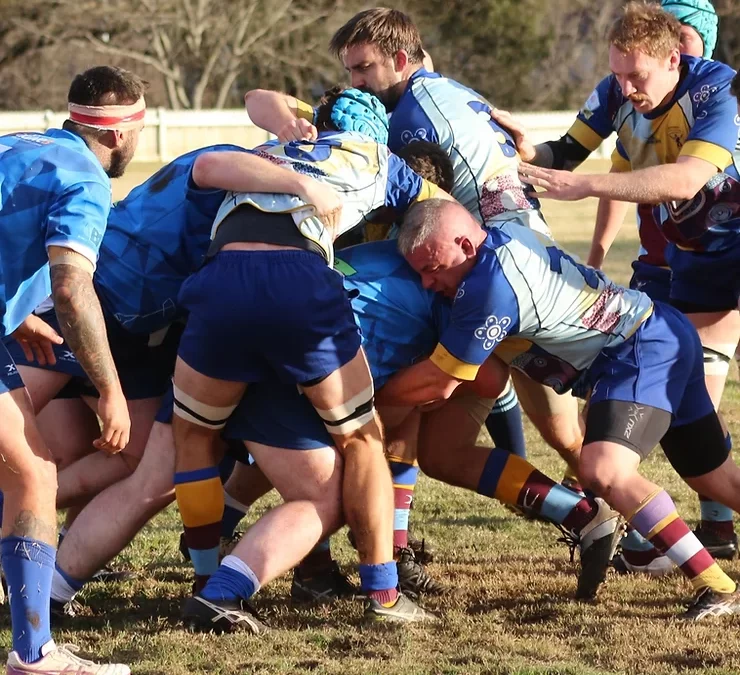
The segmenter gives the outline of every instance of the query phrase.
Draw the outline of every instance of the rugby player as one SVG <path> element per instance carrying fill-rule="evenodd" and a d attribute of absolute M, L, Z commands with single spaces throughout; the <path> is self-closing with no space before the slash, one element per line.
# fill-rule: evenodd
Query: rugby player
<path fill-rule="evenodd" d="M 51 295 L 59 313 L 61 331 L 67 344 L 100 394 L 97 410 L 102 426 L 94 445 L 113 454 L 122 450 L 128 442 L 130 425 L 126 404 L 107 341 L 101 309 L 93 287 L 93 274 L 110 207 L 110 178 L 121 176 L 135 151 L 145 118 L 144 82 L 128 71 L 104 66 L 88 70 L 74 78 L 68 94 L 69 117 L 61 128 L 42 133 L 21 133 L 0 137 L 0 191 L 2 266 L 2 336 L 12 335 L 22 344 L 27 356 L 54 362 L 52 344 L 62 342 L 59 335 L 31 312 Z M 125 665 L 100 665 L 81 659 L 66 647 L 57 647 L 51 637 L 49 610 L 50 589 L 56 554 L 56 468 L 35 424 L 33 406 L 16 367 L 6 348 L 2 345 L 2 380 L 0 391 L 3 424 L 0 433 L 0 486 L 3 496 L 2 564 L 8 588 L 12 629 L 12 648 L 7 659 L 8 674 L 75 672 L 81 675 L 130 673 Z"/>
<path fill-rule="evenodd" d="M 677 19 L 654 4 L 629 3 L 610 32 L 610 61 L 613 74 L 599 83 L 566 136 L 559 141 L 539 146 L 527 155 L 538 165 L 553 166 L 555 170 L 523 165 L 521 170 L 532 184 L 547 188 L 542 197 L 575 199 L 592 196 L 613 200 L 658 204 L 651 216 L 669 243 L 663 251 L 671 271 L 669 301 L 688 316 L 698 331 L 704 348 L 707 387 L 717 410 L 740 332 L 740 314 L 737 309 L 740 286 L 737 258 L 740 254 L 740 219 L 735 217 L 738 206 L 738 171 L 732 160 L 738 135 L 735 101 L 728 92 L 734 71 L 726 65 L 679 54 L 681 27 Z M 705 498 L 701 503 L 702 521 L 696 533 L 717 556 L 733 557 L 737 550 L 730 509 Z M 608 176 L 576 175 L 556 170 L 576 166 L 614 130 L 618 133 L 617 149 L 612 157 L 612 171 Z M 613 203 L 603 201 L 600 222 L 609 222 Z"/>
<path fill-rule="evenodd" d="M 431 357 L 390 379 L 378 397 L 379 404 L 410 405 L 448 398 L 463 381 L 474 379 L 478 368 L 492 353 L 556 390 L 575 389 L 579 395 L 589 396 L 584 445 L 580 457 L 579 476 L 614 508 L 623 513 L 633 527 L 679 566 L 696 590 L 695 600 L 684 616 L 694 619 L 740 612 L 740 597 L 734 584 L 679 517 L 669 494 L 638 474 L 639 462 L 660 442 L 670 463 L 691 487 L 740 510 L 740 472 L 729 455 L 722 428 L 704 384 L 701 343 L 687 318 L 669 305 L 652 302 L 645 294 L 613 285 L 602 273 L 576 262 L 550 240 L 514 223 L 485 232 L 461 206 L 430 200 L 411 209 L 405 218 L 397 244 L 409 263 L 421 276 L 423 285 L 454 299 L 449 325 Z"/>

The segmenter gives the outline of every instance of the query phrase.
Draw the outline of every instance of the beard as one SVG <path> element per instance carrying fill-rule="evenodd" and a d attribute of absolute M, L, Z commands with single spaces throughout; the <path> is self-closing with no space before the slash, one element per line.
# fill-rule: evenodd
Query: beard
<path fill-rule="evenodd" d="M 123 176 L 128 165 L 133 157 L 135 146 L 130 140 L 120 148 L 116 148 L 111 152 L 109 168 L 105 171 L 110 178 L 117 178 Z"/>

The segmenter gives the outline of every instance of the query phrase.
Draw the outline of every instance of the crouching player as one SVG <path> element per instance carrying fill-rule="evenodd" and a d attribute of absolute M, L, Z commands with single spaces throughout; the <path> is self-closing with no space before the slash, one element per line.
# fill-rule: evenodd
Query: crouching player
<path fill-rule="evenodd" d="M 463 209 L 434 200 L 407 213 L 398 246 L 425 285 L 454 299 L 451 320 L 432 356 L 389 381 L 383 392 L 383 403 L 414 404 L 448 397 L 462 381 L 469 380 L 494 350 L 513 366 L 559 391 L 575 387 L 578 393 L 590 392 L 584 445 L 578 473 L 660 551 L 665 553 L 683 570 L 696 592 L 696 599 L 685 615 L 689 619 L 737 613 L 740 603 L 734 582 L 723 572 L 678 515 L 669 494 L 638 474 L 639 462 L 660 442 L 670 462 L 692 488 L 740 510 L 740 472 L 729 456 L 722 429 L 703 380 L 702 348 L 695 330 L 681 313 L 665 304 L 651 302 L 646 295 L 612 285 L 601 273 L 577 263 L 560 248 L 513 223 L 486 234 Z M 503 354 L 504 338 L 514 350 Z"/>

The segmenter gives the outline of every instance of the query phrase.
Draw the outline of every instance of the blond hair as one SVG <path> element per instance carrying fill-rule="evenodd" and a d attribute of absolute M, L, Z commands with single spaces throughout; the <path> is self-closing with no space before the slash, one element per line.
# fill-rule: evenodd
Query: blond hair
<path fill-rule="evenodd" d="M 406 50 L 411 63 L 421 63 L 425 57 L 419 31 L 409 16 L 398 10 L 380 7 L 359 12 L 340 28 L 330 40 L 330 52 L 340 58 L 349 48 L 363 44 L 370 44 L 375 46 L 383 56 L 391 58 L 400 50 Z"/>
<path fill-rule="evenodd" d="M 625 5 L 620 16 L 612 26 L 608 34 L 609 43 L 625 54 L 636 49 L 651 57 L 662 59 L 667 58 L 673 50 L 679 48 L 681 25 L 677 18 L 670 13 L 662 9 L 660 5 L 650 2 L 634 0 Z"/>

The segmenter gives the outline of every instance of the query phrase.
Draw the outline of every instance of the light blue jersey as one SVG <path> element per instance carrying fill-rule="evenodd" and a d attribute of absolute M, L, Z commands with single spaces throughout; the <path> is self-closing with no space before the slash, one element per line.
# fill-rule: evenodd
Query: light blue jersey
<path fill-rule="evenodd" d="M 224 190 L 198 188 L 192 180 L 192 168 L 198 156 L 207 152 L 245 151 L 242 147 L 231 145 L 215 145 L 196 150 L 181 156 L 166 165 L 144 183 L 133 189 L 125 199 L 115 204 L 108 219 L 108 227 L 100 248 L 100 263 L 95 275 L 96 287 L 103 306 L 124 328 L 135 333 L 153 333 L 167 326 L 181 315 L 177 305 L 177 297 L 184 280 L 198 269 L 210 243 L 210 231 L 219 208 L 226 194 Z"/>
<path fill-rule="evenodd" d="M 70 249 L 84 256 L 95 265 L 105 230 L 111 203 L 110 181 L 99 161 L 80 136 L 64 130 L 53 129 L 43 133 L 23 133 L 0 136 L 0 314 L 2 321 L 0 336 L 8 335 L 52 293 L 47 248 L 57 246 Z"/>
<path fill-rule="evenodd" d="M 512 137 L 490 117 L 491 105 L 479 94 L 446 77 L 422 69 L 413 74 L 389 121 L 389 147 L 395 152 L 414 140 L 424 140 L 438 144 L 449 154 L 454 170 L 454 184 L 452 195 L 482 224 L 492 224 L 499 219 L 512 217 L 512 213 L 518 213 L 522 223 L 549 235 L 549 230 L 539 212 L 539 203 L 533 195 L 533 191 L 522 183 L 517 174 L 519 159 Z"/>
<path fill-rule="evenodd" d="M 342 250 L 335 261 L 335 268 L 345 276 L 344 283 L 350 296 L 356 323 L 362 332 L 362 345 L 366 353 L 376 389 L 381 387 L 392 374 L 430 355 L 437 343 L 439 334 L 438 325 L 443 309 L 444 300 L 422 287 L 420 278 L 406 262 L 398 251 L 396 242 L 388 240 L 359 245 Z"/>

